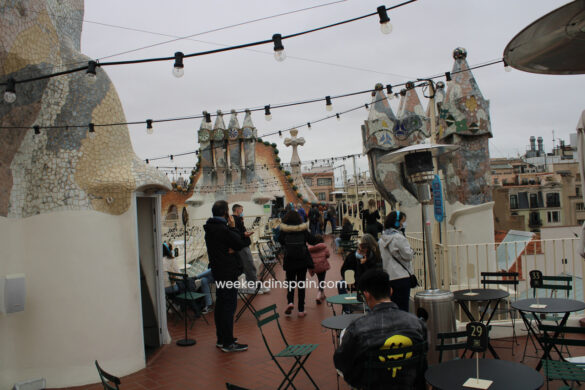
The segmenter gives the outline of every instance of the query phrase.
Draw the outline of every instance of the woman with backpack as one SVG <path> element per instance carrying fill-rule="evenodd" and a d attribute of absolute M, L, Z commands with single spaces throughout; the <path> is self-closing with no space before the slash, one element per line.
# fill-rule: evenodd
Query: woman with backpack
<path fill-rule="evenodd" d="M 323 235 L 315 235 L 316 245 L 309 246 L 309 251 L 314 263 L 314 268 L 309 270 L 310 275 L 312 276 L 316 274 L 319 284 L 318 289 L 319 291 L 316 298 L 316 303 L 320 304 L 324 301 L 326 297 L 324 293 L 324 284 L 326 273 L 330 268 L 328 260 L 330 253 L 323 239 Z"/>
<path fill-rule="evenodd" d="M 307 269 L 315 267 L 306 243 L 313 245 L 317 243 L 315 237 L 308 231 L 308 223 L 303 223 L 299 214 L 294 210 L 290 210 L 284 217 L 280 226 L 280 230 L 279 241 L 284 251 L 283 267 L 286 274 L 286 280 L 288 287 L 287 300 L 288 304 L 284 314 L 290 316 L 294 308 L 294 296 L 293 281 L 298 292 L 298 316 L 302 318 L 307 315 L 304 308 L 305 300 L 305 286 Z"/>

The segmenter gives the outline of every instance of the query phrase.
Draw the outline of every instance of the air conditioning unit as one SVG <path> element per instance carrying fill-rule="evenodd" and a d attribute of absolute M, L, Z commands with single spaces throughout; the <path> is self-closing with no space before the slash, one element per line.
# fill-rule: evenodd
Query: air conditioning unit
<path fill-rule="evenodd" d="M 44 390 L 46 387 L 46 380 L 43 378 L 39 379 L 36 379 L 15 383 L 12 390 Z"/>

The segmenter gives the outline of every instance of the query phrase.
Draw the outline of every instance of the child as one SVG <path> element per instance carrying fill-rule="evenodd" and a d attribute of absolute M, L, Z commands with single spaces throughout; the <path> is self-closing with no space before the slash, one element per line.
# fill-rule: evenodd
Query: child
<path fill-rule="evenodd" d="M 309 270 L 310 275 L 312 276 L 316 273 L 319 284 L 319 291 L 315 303 L 320 304 L 324 301 L 326 297 L 323 289 L 326 271 L 330 269 L 330 265 L 327 259 L 330 257 L 330 253 L 323 239 L 322 235 L 315 235 L 315 237 L 317 244 L 313 246 L 309 245 L 309 251 L 313 260 L 314 268 Z"/>

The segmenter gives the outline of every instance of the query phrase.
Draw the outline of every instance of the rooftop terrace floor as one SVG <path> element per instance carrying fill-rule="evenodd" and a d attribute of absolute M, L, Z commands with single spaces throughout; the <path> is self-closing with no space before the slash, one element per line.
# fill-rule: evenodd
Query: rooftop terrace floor
<path fill-rule="evenodd" d="M 145 368 L 135 373 L 121 378 L 121 390 L 154 390 L 225 389 L 226 382 L 250 389 L 261 390 L 274 390 L 283 378 L 266 350 L 254 317 L 247 310 L 235 325 L 234 332 L 239 341 L 249 345 L 248 351 L 235 353 L 224 353 L 215 346 L 216 339 L 213 313 L 207 314 L 209 325 L 199 318 L 188 336 L 197 340 L 197 344 L 190 347 L 178 347 L 174 341 L 184 338 L 184 323 L 169 315 L 169 330 L 173 339 L 173 343 L 163 346 L 150 355 Z M 322 390 L 337 389 L 336 374 L 332 357 L 334 351 L 331 332 L 321 327 L 321 321 L 332 315 L 331 308 L 324 304 L 318 305 L 315 301 L 317 290 L 307 290 L 306 308 L 307 316 L 298 319 L 296 309 L 291 317 L 285 317 L 283 313 L 286 306 L 286 290 L 274 289 L 270 293 L 257 296 L 253 306 L 260 308 L 273 304 L 277 305 L 283 330 L 289 343 L 316 343 L 320 346 L 315 350 L 306 363 L 306 368 Z M 501 358 L 505 360 L 520 361 L 526 338 L 519 338 L 520 346 L 515 346 L 515 356 L 511 355 L 510 343 L 499 340 L 493 340 L 493 344 Z M 326 280 L 338 280 L 341 276 L 339 270 L 342 263 L 341 256 L 332 252 L 331 269 L 327 273 Z M 310 389 L 314 388 L 304 374 L 299 374 L 294 382 L 297 389 Z M 102 384 L 97 384 L 67 388 L 70 390 L 103 390 Z M 275 328 L 268 332 L 270 340 L 281 340 Z M 585 348 L 571 348 L 574 356 L 585 355 Z M 532 367 L 536 367 L 537 359 L 528 357 L 524 363 Z M 563 384 L 559 381 L 554 381 L 549 384 L 549 389 L 557 389 Z M 280 280 L 284 280 L 284 273 L 278 265 L 277 276 Z M 105 370 L 116 375 L 116 367 L 103 366 Z M 349 388 L 340 377 L 340 390 Z M 327 296 L 337 295 L 336 290 L 326 290 Z M 276 343 L 275 350 L 279 351 L 282 345 Z M 100 380 L 96 370 L 96 381 Z M 328 236 L 326 243 L 332 241 Z M 524 326 L 518 322 L 517 327 Z M 529 352 L 534 354 L 532 350 L 529 346 Z M 242 304 L 238 302 L 238 310 Z M 338 314 L 341 308 L 336 308 Z"/>

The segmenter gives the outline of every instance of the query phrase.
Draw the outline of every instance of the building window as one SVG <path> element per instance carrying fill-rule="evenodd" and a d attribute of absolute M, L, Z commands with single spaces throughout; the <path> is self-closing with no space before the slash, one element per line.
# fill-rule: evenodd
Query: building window
<path fill-rule="evenodd" d="M 533 193 L 531 193 L 530 195 L 529 193 L 530 207 L 531 208 L 538 208 L 538 198 L 537 194 Z"/>
<path fill-rule="evenodd" d="M 529 227 L 537 227 L 541 226 L 541 222 L 540 217 L 538 212 L 531 212 L 529 215 Z"/>
<path fill-rule="evenodd" d="M 576 203 L 576 211 L 585 211 L 585 204 L 583 202 L 580 202 Z"/>
<path fill-rule="evenodd" d="M 317 185 L 320 186 L 331 186 L 332 184 L 332 179 L 330 178 L 318 178 L 317 181 Z"/>
<path fill-rule="evenodd" d="M 546 196 L 547 203 L 547 207 L 560 207 L 560 197 L 559 193 L 547 193 Z"/>
<path fill-rule="evenodd" d="M 498 184 L 498 178 L 494 178 L 494 184 Z"/>
<path fill-rule="evenodd" d="M 510 209 L 518 209 L 518 196 L 516 195 L 510 195 Z"/>
<path fill-rule="evenodd" d="M 581 190 L 579 186 L 576 186 L 575 191 L 576 196 L 581 196 Z"/>
<path fill-rule="evenodd" d="M 326 193 L 322 192 L 319 192 L 318 195 L 318 199 L 321 201 L 325 201 L 326 199 Z"/>
<path fill-rule="evenodd" d="M 312 178 L 305 178 L 305 182 L 309 187 L 312 186 L 312 182 L 313 184 Z"/>
<path fill-rule="evenodd" d="M 558 223 L 560 219 L 559 216 L 559 212 L 557 211 L 548 211 L 547 214 L 548 223 Z"/>

